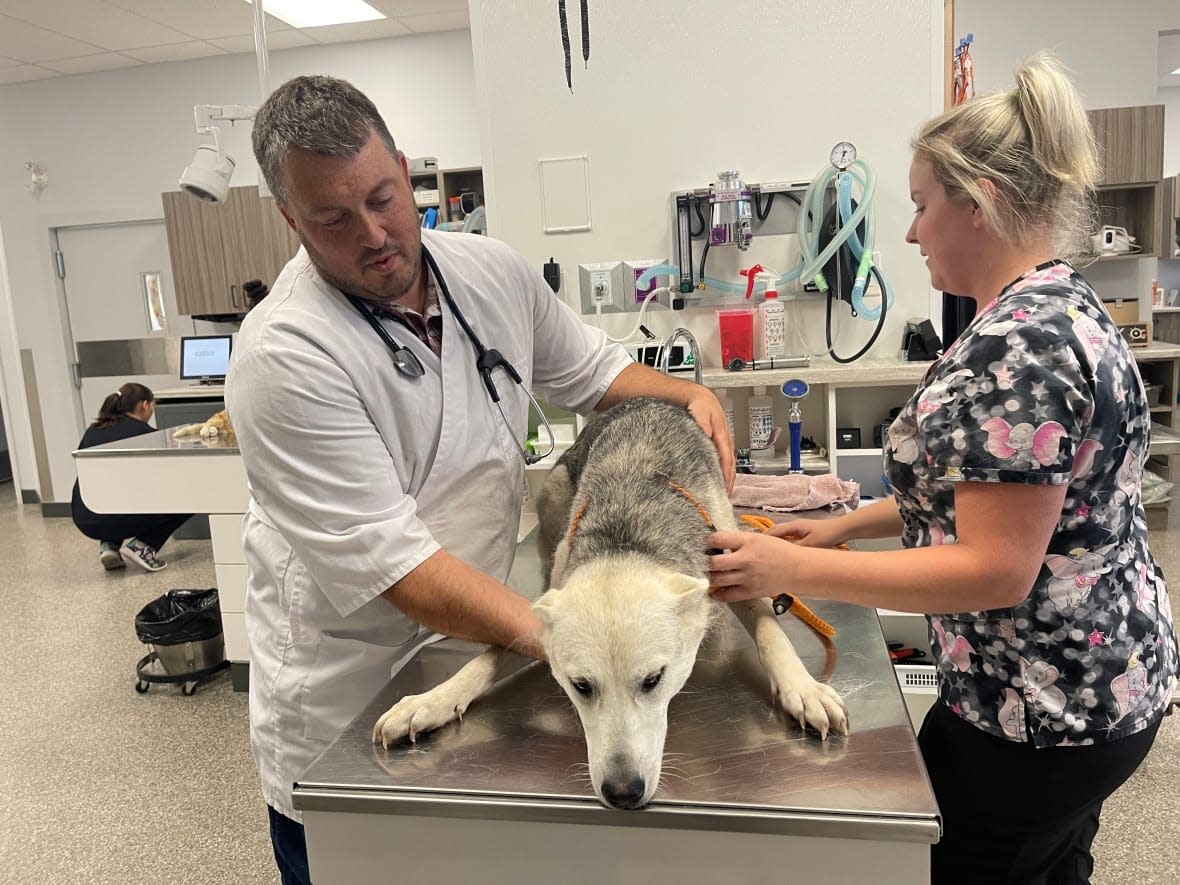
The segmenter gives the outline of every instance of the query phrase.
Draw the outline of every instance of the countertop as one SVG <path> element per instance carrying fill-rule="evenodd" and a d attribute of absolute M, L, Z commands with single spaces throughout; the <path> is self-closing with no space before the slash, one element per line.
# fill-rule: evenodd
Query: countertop
<path fill-rule="evenodd" d="M 200 399 L 224 399 L 225 384 L 207 384 L 191 383 L 180 387 L 155 391 L 155 397 L 157 401 L 170 400 Z"/>
<path fill-rule="evenodd" d="M 237 436 L 231 433 L 209 438 L 191 435 L 176 440 L 173 435 L 178 428 L 170 427 L 100 445 L 76 450 L 73 454 L 76 459 L 154 455 L 239 455 Z"/>
<path fill-rule="evenodd" d="M 385 749 L 369 741 L 375 719 L 399 697 L 437 685 L 482 648 L 449 639 L 425 649 L 390 682 L 294 786 L 294 803 L 302 810 L 383 813 L 471 819 L 489 819 L 824 836 L 933 843 L 939 835 L 939 816 L 874 611 L 844 604 L 816 602 L 813 608 L 839 630 L 833 644 L 825 645 L 795 618 L 784 618 L 784 626 L 809 670 L 828 681 L 846 697 L 853 734 L 823 741 L 773 717 L 766 681 L 749 638 L 732 615 L 702 649 L 691 679 L 671 705 L 666 751 L 668 759 L 654 803 L 641 812 L 606 809 L 595 799 L 585 772 L 586 747 L 575 711 L 544 665 L 524 663 L 489 695 L 473 703 L 462 720 L 408 745 Z M 540 592 L 539 562 L 532 536 L 522 542 L 508 584 L 533 598 Z"/>

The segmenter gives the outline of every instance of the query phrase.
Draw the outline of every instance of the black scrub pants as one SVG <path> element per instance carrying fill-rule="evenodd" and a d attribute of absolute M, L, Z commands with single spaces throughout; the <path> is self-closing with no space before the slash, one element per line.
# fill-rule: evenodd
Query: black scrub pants
<path fill-rule="evenodd" d="M 1036 749 L 1032 743 L 1007 741 L 987 734 L 961 719 L 940 701 L 934 704 L 922 724 L 918 740 L 942 816 L 944 835 L 932 849 L 931 883 L 961 885 L 1072 885 L 1089 882 L 1094 865 L 1090 847 L 1098 829 L 1102 804 L 1138 767 L 1152 746 L 1160 722 L 1123 739 L 1101 745 Z"/>
<path fill-rule="evenodd" d="M 86 536 L 95 540 L 109 542 L 118 547 L 128 538 L 137 538 L 158 551 L 173 533 L 190 518 L 192 514 L 134 514 L 122 515 L 74 514 L 74 522 L 78 529 Z"/>

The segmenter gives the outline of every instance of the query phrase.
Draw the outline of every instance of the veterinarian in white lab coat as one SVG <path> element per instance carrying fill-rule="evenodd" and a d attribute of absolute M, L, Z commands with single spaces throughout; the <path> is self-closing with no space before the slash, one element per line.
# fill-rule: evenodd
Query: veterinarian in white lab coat
<path fill-rule="evenodd" d="M 527 601 L 503 585 L 512 561 L 522 496 L 523 462 L 516 443 L 526 434 L 530 388 L 547 401 L 584 413 L 644 392 L 683 404 L 714 439 L 732 480 L 732 443 L 720 404 L 708 390 L 637 365 L 552 295 L 538 273 L 510 247 L 484 237 L 420 230 L 406 164 L 371 102 L 347 83 L 322 77 L 300 77 L 270 95 L 254 121 L 254 152 L 284 215 L 305 245 L 277 279 L 268 297 L 243 321 L 227 383 L 227 400 L 253 494 L 243 533 L 249 571 L 246 618 L 251 658 L 250 701 L 252 743 L 271 817 L 271 834 L 284 882 L 307 881 L 306 848 L 291 798 L 292 783 L 405 662 L 438 632 L 540 655 L 539 626 Z M 522 387 L 501 370 L 492 375 L 506 412 L 502 419 L 477 371 L 474 349 L 447 297 L 447 290 L 487 349 L 498 349 L 521 375 Z M 409 377 L 394 366 L 393 352 L 362 311 L 373 310 L 386 333 L 421 364 L 423 377 Z"/>

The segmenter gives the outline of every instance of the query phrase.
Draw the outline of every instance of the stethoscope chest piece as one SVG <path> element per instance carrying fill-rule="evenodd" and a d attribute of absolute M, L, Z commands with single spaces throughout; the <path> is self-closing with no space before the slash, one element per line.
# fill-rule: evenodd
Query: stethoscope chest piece
<path fill-rule="evenodd" d="M 477 370 L 485 388 L 526 465 L 535 463 L 552 454 L 555 446 L 554 436 L 547 417 L 513 365 L 495 348 L 486 348 L 457 305 L 433 257 L 423 245 L 422 255 L 434 275 L 444 300 L 464 333 L 471 343 L 475 353 Z M 548 451 L 542 454 L 529 454 L 514 434 L 492 377 L 492 371 L 502 368 L 512 381 L 522 389 L 544 424 L 550 440 Z M 420 359 L 407 347 L 394 340 L 363 300 L 354 295 L 344 293 L 346 298 L 367 322 L 390 351 L 396 370 L 405 378 L 422 378 L 425 374 L 425 369 Z"/>
<path fill-rule="evenodd" d="M 421 362 L 415 354 L 405 346 L 398 346 L 391 352 L 396 369 L 404 376 L 411 378 L 420 378 L 425 374 L 425 370 Z"/>

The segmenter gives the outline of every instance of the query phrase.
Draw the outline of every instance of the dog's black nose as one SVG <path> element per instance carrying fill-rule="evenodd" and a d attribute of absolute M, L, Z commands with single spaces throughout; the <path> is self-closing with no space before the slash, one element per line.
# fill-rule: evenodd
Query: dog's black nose
<path fill-rule="evenodd" d="M 632 809 L 640 807 L 645 793 L 645 784 L 643 779 L 637 776 L 629 781 L 607 780 L 603 782 L 602 789 L 604 797 L 611 806 L 622 809 Z"/>

